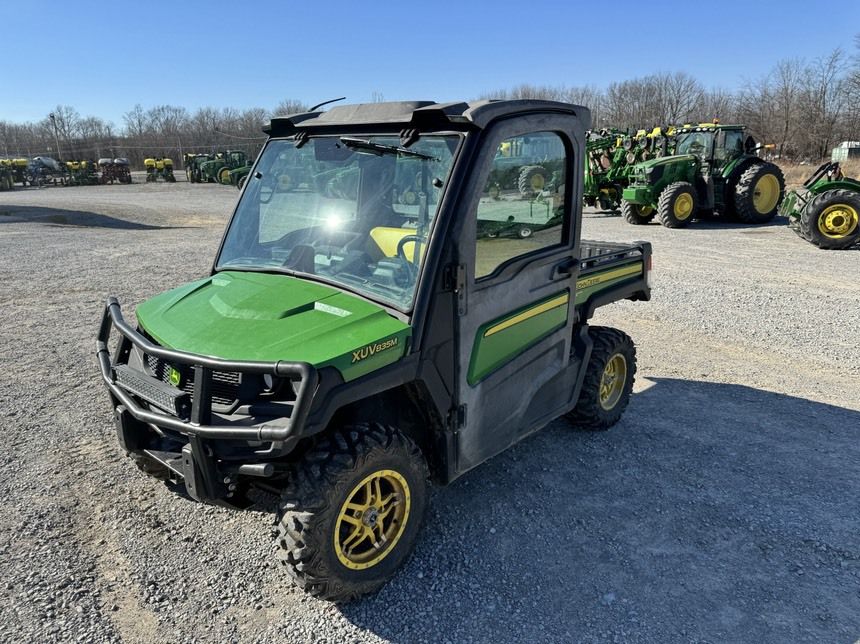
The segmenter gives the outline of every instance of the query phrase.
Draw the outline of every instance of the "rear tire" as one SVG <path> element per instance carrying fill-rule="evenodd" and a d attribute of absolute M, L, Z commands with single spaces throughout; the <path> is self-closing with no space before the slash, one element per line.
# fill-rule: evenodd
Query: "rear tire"
<path fill-rule="evenodd" d="M 753 164 L 743 171 L 734 189 L 734 216 L 738 221 L 749 224 L 763 224 L 773 219 L 784 196 L 785 182 L 782 171 L 774 164 L 764 162 Z"/>
<path fill-rule="evenodd" d="M 657 215 L 660 222 L 665 228 L 678 228 L 687 227 L 694 217 L 697 209 L 697 196 L 693 185 L 688 182 L 681 181 L 669 184 L 661 193 L 658 200 Z"/>
<path fill-rule="evenodd" d="M 580 394 L 574 409 L 566 414 L 566 418 L 579 429 L 593 431 L 604 431 L 617 423 L 629 403 L 636 372 L 636 350 L 632 339 L 622 331 L 607 327 L 589 327 L 589 335 L 593 342 L 593 347 Z"/>
<path fill-rule="evenodd" d="M 415 443 L 396 429 L 375 423 L 361 423 L 336 430 L 325 436 L 296 463 L 280 503 L 278 527 L 278 556 L 296 583 L 312 596 L 334 601 L 347 601 L 372 592 L 382 586 L 408 558 L 416 540 L 427 504 L 428 473 L 424 457 Z"/>
<path fill-rule="evenodd" d="M 540 166 L 526 166 L 521 169 L 518 181 L 518 189 L 521 195 L 526 196 L 531 196 L 544 190 L 548 182 L 546 170 Z"/>
<path fill-rule="evenodd" d="M 621 214 L 628 223 L 636 225 L 644 225 L 649 223 L 656 217 L 656 210 L 651 206 L 632 203 L 625 200 L 621 204 Z"/>
<path fill-rule="evenodd" d="M 860 242 L 860 193 L 844 189 L 825 191 L 812 199 L 800 215 L 799 225 L 801 236 L 820 248 L 831 250 L 840 250 L 849 248 Z"/>

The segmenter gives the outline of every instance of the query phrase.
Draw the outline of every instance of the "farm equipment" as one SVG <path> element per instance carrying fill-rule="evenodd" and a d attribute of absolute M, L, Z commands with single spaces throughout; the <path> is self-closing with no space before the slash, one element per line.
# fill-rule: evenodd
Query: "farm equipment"
<path fill-rule="evenodd" d="M 0 167 L 4 168 L 7 175 L 11 177 L 11 184 L 19 183 L 26 187 L 29 162 L 27 158 L 12 158 L 10 159 L 0 159 Z"/>
<path fill-rule="evenodd" d="M 697 125 L 685 125 L 674 131 L 675 153 L 639 163 L 629 170 L 630 183 L 623 191 L 622 214 L 630 224 L 647 224 L 656 217 L 662 225 L 672 228 L 685 227 L 698 215 L 716 211 L 731 219 L 750 224 L 763 224 L 773 219 L 783 197 L 785 182 L 781 170 L 775 165 L 760 158 L 756 153 L 762 146 L 757 146 L 753 138 L 745 133 L 745 126 L 705 123 Z"/>
<path fill-rule="evenodd" d="M 81 161 L 67 161 L 65 165 L 68 170 L 68 177 L 67 184 L 73 186 L 96 185 L 100 183 L 100 179 L 96 164 L 92 161 L 83 160 Z"/>
<path fill-rule="evenodd" d="M 36 156 L 28 162 L 25 178 L 26 182 L 33 186 L 56 185 L 67 185 L 69 176 L 68 168 L 53 158 L 45 156 Z"/>
<path fill-rule="evenodd" d="M 7 159 L 0 159 L 0 191 L 5 190 L 12 190 L 14 183 L 14 177 L 11 160 Z"/>
<path fill-rule="evenodd" d="M 249 167 L 248 163 L 247 156 L 244 152 L 228 150 L 223 152 L 216 153 L 213 158 L 200 164 L 200 168 L 203 181 L 210 182 L 215 182 L 229 185 L 231 181 L 230 173 L 232 170 Z"/>
<path fill-rule="evenodd" d="M 802 189 L 788 192 L 780 208 L 780 214 L 789 218 L 789 226 L 802 238 L 823 249 L 839 250 L 848 248 L 860 243 L 860 181 L 843 176 L 838 162 L 827 162 L 820 166 L 804 183 Z"/>
<path fill-rule="evenodd" d="M 128 159 L 124 158 L 99 158 L 98 165 L 101 171 L 101 175 L 98 181 L 102 184 L 113 184 L 115 180 L 120 183 L 127 184 L 133 183 Z"/>
<path fill-rule="evenodd" d="M 158 158 L 148 158 L 144 160 L 144 165 L 147 173 L 146 178 L 146 182 L 155 182 L 160 178 L 167 182 L 171 183 L 176 181 L 173 171 L 173 161 L 169 158 L 156 157 Z"/>
<path fill-rule="evenodd" d="M 122 449 L 148 475 L 175 482 L 197 501 L 245 507 L 250 486 L 279 494 L 277 555 L 297 584 L 316 597 L 345 601 L 376 590 L 409 558 L 428 505 L 429 480 L 445 485 L 561 415 L 582 429 L 605 430 L 619 420 L 629 400 L 636 367 L 634 342 L 622 331 L 588 325 L 597 308 L 614 301 L 650 299 L 651 245 L 581 241 L 583 162 L 588 109 L 551 101 L 521 100 L 465 103 L 398 102 L 347 106 L 271 119 L 268 140 L 242 192 L 209 276 L 141 303 L 136 310 L 137 328 L 125 321 L 116 298 L 108 298 L 98 335 L 97 354 Z M 493 198 L 488 188 L 519 177 L 532 160 L 523 155 L 519 166 L 497 152 L 526 138 L 545 149 L 546 178 L 542 186 L 526 183 L 527 192 L 550 192 L 558 209 L 556 225 L 526 239 L 479 239 L 475 228 L 483 210 L 519 207 Z M 397 184 L 409 175 L 419 189 L 415 204 L 403 204 Z"/>
<path fill-rule="evenodd" d="M 621 205 L 623 189 L 629 184 L 629 175 L 635 164 L 652 158 L 661 158 L 672 152 L 674 127 L 664 128 L 656 127 L 651 130 L 639 130 L 634 135 L 619 130 L 605 129 L 595 132 L 590 132 L 586 146 L 587 162 L 584 190 L 584 204 L 591 207 L 599 206 L 604 211 L 617 210 Z"/>
<path fill-rule="evenodd" d="M 199 183 L 203 181 L 203 174 L 201 168 L 202 164 L 211 160 L 213 157 L 207 154 L 197 153 L 186 153 L 183 158 L 187 180 L 189 183 Z"/>

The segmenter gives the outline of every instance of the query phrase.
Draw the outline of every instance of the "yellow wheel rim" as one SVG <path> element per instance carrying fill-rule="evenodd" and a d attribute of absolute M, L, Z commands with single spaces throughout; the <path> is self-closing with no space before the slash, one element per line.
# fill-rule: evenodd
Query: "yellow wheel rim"
<path fill-rule="evenodd" d="M 411 503 L 409 487 L 404 477 L 398 472 L 391 470 L 379 470 L 366 477 L 352 489 L 339 511 L 334 530 L 334 548 L 339 561 L 348 568 L 355 570 L 367 569 L 377 564 L 391 552 L 402 535 L 408 520 Z"/>
<path fill-rule="evenodd" d="M 753 195 L 753 205 L 758 213 L 763 214 L 771 212 L 776 206 L 779 199 L 780 189 L 779 182 L 776 176 L 772 174 L 765 174 L 760 178 L 756 184 Z"/>
<path fill-rule="evenodd" d="M 860 224 L 860 216 L 855 208 L 847 204 L 835 204 L 825 209 L 818 218 L 818 227 L 820 232 L 824 235 L 830 238 L 837 239 L 844 238 L 854 233 Z"/>
<path fill-rule="evenodd" d="M 626 384 L 627 368 L 626 358 L 619 353 L 612 356 L 605 366 L 601 379 L 599 394 L 599 401 L 602 408 L 608 411 L 613 409 L 621 398 Z"/>
<path fill-rule="evenodd" d="M 642 205 L 638 207 L 639 213 L 637 213 L 641 215 L 644 216 L 650 215 L 653 211 L 654 210 L 653 206 L 647 205 Z"/>
<path fill-rule="evenodd" d="M 532 176 L 530 180 L 530 185 L 533 191 L 540 191 L 544 189 L 545 183 L 545 177 L 539 173 Z"/>
<path fill-rule="evenodd" d="M 230 173 L 229 169 L 223 169 L 220 173 L 219 179 L 222 184 L 225 183 L 229 183 Z"/>
<path fill-rule="evenodd" d="M 692 196 L 687 193 L 681 193 L 675 200 L 673 208 L 673 212 L 676 219 L 683 220 L 687 219 L 693 213 L 694 202 Z"/>

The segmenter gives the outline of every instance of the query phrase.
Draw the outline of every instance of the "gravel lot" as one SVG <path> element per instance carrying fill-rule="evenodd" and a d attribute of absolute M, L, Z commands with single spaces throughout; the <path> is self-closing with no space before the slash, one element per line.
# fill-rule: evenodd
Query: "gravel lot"
<path fill-rule="evenodd" d="M 639 345 L 637 390 L 622 423 L 603 435 L 576 434 L 561 420 L 433 495 L 427 523 L 410 563 L 377 595 L 342 607 L 314 600 L 295 589 L 270 557 L 273 530 L 272 503 L 265 498 L 251 511 L 237 512 L 195 504 L 140 474 L 119 451 L 93 353 L 97 324 L 105 296 L 115 293 L 130 314 L 135 303 L 206 272 L 238 192 L 230 187 L 180 183 L 168 184 L 19 190 L 0 194 L 0 351 L 3 357 L 0 489 L 7 508 L 0 516 L 0 641 L 253 642 L 853 642 L 860 637 L 860 307 L 860 251 L 822 252 L 796 237 L 782 222 L 756 228 L 703 224 L 682 231 L 628 225 L 616 217 L 587 213 L 584 236 L 608 241 L 651 240 L 655 251 L 655 293 L 652 303 L 621 303 L 601 310 L 597 322 L 625 329 Z"/>

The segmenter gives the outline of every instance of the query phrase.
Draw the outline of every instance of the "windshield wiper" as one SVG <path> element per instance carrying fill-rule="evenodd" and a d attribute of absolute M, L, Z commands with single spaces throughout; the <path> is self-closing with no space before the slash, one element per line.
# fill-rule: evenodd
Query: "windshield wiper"
<path fill-rule="evenodd" d="M 429 155 L 410 150 L 408 148 L 376 143 L 362 139 L 347 137 L 340 137 L 340 142 L 350 149 L 365 150 L 380 156 L 384 154 L 393 154 L 423 159 L 425 160 L 438 161 L 438 159 Z"/>

